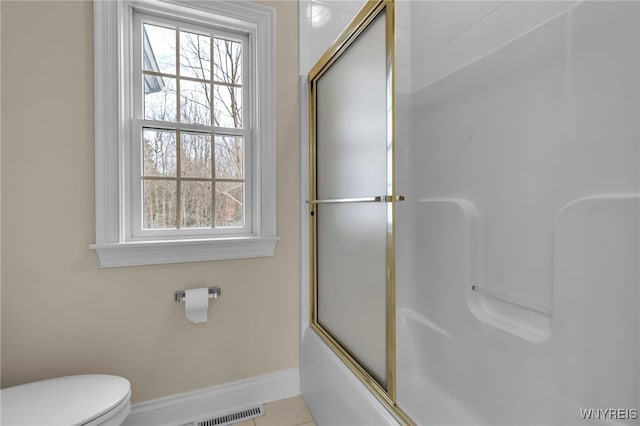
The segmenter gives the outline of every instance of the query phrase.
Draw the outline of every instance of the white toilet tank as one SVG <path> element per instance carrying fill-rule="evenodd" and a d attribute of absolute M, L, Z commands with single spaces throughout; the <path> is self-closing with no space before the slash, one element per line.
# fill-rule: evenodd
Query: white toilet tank
<path fill-rule="evenodd" d="M 81 425 L 85 426 L 104 425 L 120 425 L 129 413 L 131 389 L 129 381 L 119 376 L 97 375 L 82 375 L 63 377 L 35 382 L 0 390 L 0 424 L 4 426 L 64 426 Z"/>

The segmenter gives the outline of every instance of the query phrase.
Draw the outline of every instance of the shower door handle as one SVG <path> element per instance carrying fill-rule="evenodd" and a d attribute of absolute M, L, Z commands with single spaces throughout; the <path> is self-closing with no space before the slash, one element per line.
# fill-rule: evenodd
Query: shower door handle
<path fill-rule="evenodd" d="M 373 203 L 377 202 L 388 203 L 395 201 L 404 201 L 405 197 L 401 195 L 394 197 L 390 195 L 382 195 L 380 196 L 367 197 L 353 198 L 331 199 L 313 200 L 307 200 L 306 203 L 311 205 L 326 204 L 358 203 Z"/>

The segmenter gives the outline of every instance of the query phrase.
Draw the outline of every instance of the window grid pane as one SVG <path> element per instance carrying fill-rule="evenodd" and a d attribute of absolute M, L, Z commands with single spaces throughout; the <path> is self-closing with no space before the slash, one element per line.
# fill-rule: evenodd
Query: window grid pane
<path fill-rule="evenodd" d="M 211 113 L 210 109 L 211 101 L 211 96 L 210 83 L 197 82 L 180 78 L 180 96 L 181 122 L 195 124 L 210 125 Z"/>
<path fill-rule="evenodd" d="M 214 73 L 213 78 L 215 82 L 224 83 L 241 86 L 242 78 L 242 47 L 241 43 L 214 37 Z"/>
<path fill-rule="evenodd" d="M 175 228 L 176 222 L 176 198 L 177 194 L 175 181 L 163 180 L 143 180 L 143 229 L 168 229 Z"/>
<path fill-rule="evenodd" d="M 177 116 L 176 110 L 177 108 L 177 86 L 175 78 L 161 76 L 143 73 L 144 89 L 144 100 L 143 104 L 144 110 L 144 118 L 151 120 L 174 122 Z"/>
<path fill-rule="evenodd" d="M 180 31 L 180 72 L 181 76 L 192 77 L 208 81 L 211 79 L 210 52 L 211 37 L 186 31 Z"/>
<path fill-rule="evenodd" d="M 211 165 L 212 163 L 211 154 L 211 134 L 204 134 L 185 132 L 181 132 L 181 154 L 182 158 L 181 177 L 207 178 L 212 179 Z"/>
<path fill-rule="evenodd" d="M 244 183 L 240 182 L 216 182 L 215 195 L 216 199 L 215 204 L 215 223 L 217 227 L 240 227 L 244 226 Z"/>
<path fill-rule="evenodd" d="M 145 128 L 143 131 L 143 151 L 142 155 L 143 161 L 143 176 L 164 176 L 169 177 L 176 176 L 177 167 L 176 154 L 176 135 L 173 131 Z"/>
<path fill-rule="evenodd" d="M 176 75 L 176 58 L 175 29 L 149 24 L 143 24 L 143 35 L 142 39 L 143 45 L 143 70 L 168 74 L 172 75 Z"/>
<path fill-rule="evenodd" d="M 245 223 L 244 138 L 238 135 L 195 132 L 182 129 L 180 123 L 200 125 L 210 127 L 243 128 L 242 43 L 183 30 L 150 25 L 145 23 L 142 29 L 154 35 L 153 42 L 145 41 L 143 46 L 144 62 L 142 73 L 144 92 L 143 119 L 168 122 L 177 127 L 174 131 L 144 127 L 142 136 L 143 229 L 228 228 L 244 227 Z M 153 66 L 154 48 L 161 50 L 162 66 Z M 166 46 L 158 47 L 161 37 L 169 40 Z"/>
<path fill-rule="evenodd" d="M 212 195 L 211 186 L 211 181 L 182 181 L 181 190 L 181 228 L 200 228 L 211 227 L 211 199 Z"/>
<path fill-rule="evenodd" d="M 242 136 L 216 134 L 215 138 L 215 172 L 216 178 L 220 179 L 224 178 L 229 179 L 244 179 L 244 145 Z"/>
<path fill-rule="evenodd" d="M 215 125 L 220 127 L 239 128 L 243 128 L 242 117 L 242 88 L 225 85 L 214 84 L 214 121 Z"/>

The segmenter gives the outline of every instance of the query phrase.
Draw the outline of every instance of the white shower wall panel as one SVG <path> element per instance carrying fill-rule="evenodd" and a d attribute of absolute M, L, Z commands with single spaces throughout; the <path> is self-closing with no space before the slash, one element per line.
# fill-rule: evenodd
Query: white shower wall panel
<path fill-rule="evenodd" d="M 560 419 L 563 411 L 592 407 L 638 408 L 640 401 L 638 370 L 640 347 L 638 312 L 639 282 L 638 268 L 640 236 L 640 196 L 629 194 L 588 197 L 575 201 L 563 209 L 558 219 L 554 249 L 556 288 L 554 296 L 554 326 L 552 338 L 553 377 L 560 384 L 555 409 Z M 629 424 L 638 424 L 639 420 L 629 420 Z"/>
<path fill-rule="evenodd" d="M 400 98 L 399 127 L 407 126 L 398 139 L 399 193 L 406 193 L 408 201 L 398 205 L 398 403 L 420 424 L 581 424 L 580 408 L 640 408 L 640 305 L 638 268 L 640 229 L 640 136 L 638 127 L 640 87 L 640 8 L 637 2 L 523 2 L 469 7 L 418 3 L 413 3 L 412 42 L 412 87 L 420 89 Z M 417 41 L 416 36 L 430 31 L 416 26 L 439 14 L 449 25 L 439 47 Z M 509 302 L 470 290 L 473 284 L 491 291 Z M 463 50 L 460 43 L 475 33 L 478 43 Z M 619 424 L 635 424 L 633 419 L 616 419 Z M 502 31 L 488 23 L 502 21 Z M 443 56 L 457 59 L 442 63 Z"/>
<path fill-rule="evenodd" d="M 413 134 L 421 136 L 412 144 L 412 200 L 447 198 L 467 199 L 477 206 L 483 218 L 485 263 L 474 284 L 505 292 L 543 306 L 549 306 L 551 299 L 551 257 L 549 251 L 555 214 L 568 200 L 558 200 L 552 189 L 577 157 L 558 158 L 557 149 L 566 143 L 565 91 L 567 54 L 566 15 L 489 55 L 414 94 L 413 101 L 413 122 L 417 129 Z"/>
<path fill-rule="evenodd" d="M 412 86 L 414 90 L 422 88 L 456 70 L 512 41 L 518 37 L 577 5 L 578 1 L 522 1 L 518 0 L 504 1 L 449 1 L 419 1 L 411 2 L 415 11 L 411 18 L 412 60 Z"/>

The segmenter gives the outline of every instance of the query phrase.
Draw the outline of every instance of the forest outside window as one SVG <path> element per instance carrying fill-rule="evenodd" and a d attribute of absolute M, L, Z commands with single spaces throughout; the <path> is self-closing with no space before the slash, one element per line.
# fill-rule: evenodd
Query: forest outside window
<path fill-rule="evenodd" d="M 245 108 L 250 102 L 246 69 L 248 40 L 246 36 L 136 14 L 134 21 L 134 55 L 139 69 L 134 69 L 135 116 L 132 128 L 132 140 L 138 142 L 133 148 L 142 157 L 132 162 L 133 176 L 140 176 L 139 182 L 132 182 L 133 216 L 131 223 L 134 238 L 164 235 L 169 236 L 199 234 L 246 234 L 251 232 L 251 195 L 251 180 L 246 178 L 245 164 L 251 164 L 251 142 L 249 108 Z"/>
<path fill-rule="evenodd" d="M 91 247 L 97 250 L 101 266 L 118 266 L 263 256 L 273 255 L 277 238 L 275 231 L 275 132 L 273 108 L 273 10 L 247 2 L 211 2 L 204 11 L 169 2 L 132 1 L 128 2 L 99 2 L 96 8 L 96 243 Z M 125 34 L 118 44 L 108 38 L 117 34 Z M 112 68 L 119 78 L 115 82 L 107 68 Z M 112 85 L 118 86 L 115 96 Z"/>

